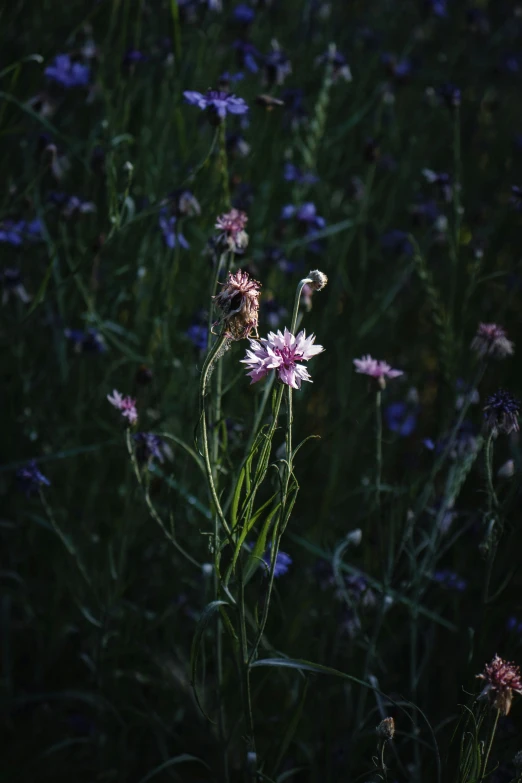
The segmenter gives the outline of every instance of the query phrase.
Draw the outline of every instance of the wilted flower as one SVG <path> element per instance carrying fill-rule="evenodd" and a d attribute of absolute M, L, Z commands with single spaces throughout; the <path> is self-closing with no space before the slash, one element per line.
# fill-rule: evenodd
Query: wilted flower
<path fill-rule="evenodd" d="M 327 285 L 328 281 L 328 276 L 319 270 L 313 270 L 308 273 L 309 280 L 308 284 L 312 289 L 316 291 L 320 291 Z"/>
<path fill-rule="evenodd" d="M 151 464 L 155 458 L 162 464 L 167 456 L 170 460 L 172 453 L 169 447 L 161 437 L 152 433 L 147 433 L 141 432 L 136 434 L 132 437 L 136 443 L 136 456 L 139 463 L 142 464 L 146 463 Z"/>
<path fill-rule="evenodd" d="M 510 710 L 513 696 L 513 692 L 522 694 L 522 680 L 520 674 L 520 668 L 514 664 L 502 659 L 496 654 L 491 662 L 485 666 L 484 672 L 476 676 L 485 681 L 485 686 L 479 696 L 478 699 L 488 699 L 491 705 L 503 715 L 507 715 Z"/>
<path fill-rule="evenodd" d="M 261 284 L 239 269 L 235 275 L 229 272 L 227 282 L 223 284 L 222 290 L 214 298 L 215 305 L 222 311 L 222 320 L 228 337 L 234 340 L 247 338 L 253 330 L 257 330 L 259 310 L 259 301 Z"/>
<path fill-rule="evenodd" d="M 384 361 L 373 359 L 369 354 L 359 359 L 353 360 L 357 373 L 364 374 L 376 379 L 380 387 L 384 389 L 386 384 L 386 380 L 391 380 L 403 375 L 403 371 L 392 369 L 390 365 Z"/>
<path fill-rule="evenodd" d="M 477 352 L 480 357 L 489 357 L 498 359 L 502 359 L 514 353 L 514 343 L 507 339 L 507 334 L 503 327 L 493 323 L 479 323 L 476 335 L 472 341 L 470 347 Z"/>
<path fill-rule="evenodd" d="M 123 418 L 127 419 L 128 423 L 131 425 L 137 424 L 138 416 L 136 405 L 136 400 L 128 396 L 124 396 L 116 390 L 113 390 L 112 396 L 107 394 L 107 399 L 115 408 L 121 412 Z"/>
<path fill-rule="evenodd" d="M 288 571 L 290 566 L 293 562 L 291 557 L 286 553 L 282 551 L 278 551 L 276 558 L 274 569 L 274 577 L 284 576 Z M 271 554 L 271 545 L 269 545 L 268 551 L 263 556 L 263 560 L 270 569 L 272 561 Z"/>
<path fill-rule="evenodd" d="M 495 434 L 500 433 L 510 434 L 513 431 L 519 431 L 518 417 L 520 410 L 520 404 L 510 392 L 500 389 L 497 392 L 489 396 L 486 400 L 486 404 L 483 409 L 487 429 Z"/>
<path fill-rule="evenodd" d="M 244 229 L 248 220 L 246 213 L 234 208 L 228 212 L 218 217 L 215 226 L 221 232 L 217 238 L 220 245 L 224 248 L 236 253 L 243 253 L 248 244 L 248 235 Z"/>
<path fill-rule="evenodd" d="M 388 741 L 393 739 L 395 732 L 395 725 L 393 717 L 387 717 L 382 720 L 376 728 L 376 732 L 379 737 Z"/>
<path fill-rule="evenodd" d="M 325 350 L 321 345 L 314 346 L 315 336 L 306 337 L 306 332 L 303 330 L 294 336 L 285 327 L 284 334 L 279 329 L 277 333 L 270 332 L 267 337 L 260 340 L 250 340 L 250 348 L 247 352 L 246 358 L 241 361 L 247 365 L 250 371 L 248 374 L 252 379 L 251 383 L 255 383 L 265 377 L 272 369 L 276 370 L 277 376 L 279 380 L 295 389 L 300 389 L 302 381 L 312 381 L 306 368 L 297 362 L 306 361 Z"/>
<path fill-rule="evenodd" d="M 185 99 L 189 104 L 194 105 L 203 110 L 207 110 L 212 124 L 218 124 L 225 120 L 227 113 L 235 115 L 241 115 L 247 113 L 249 109 L 245 101 L 241 98 L 223 91 L 215 90 L 209 90 L 204 94 L 194 91 L 185 91 L 183 94 Z"/>
<path fill-rule="evenodd" d="M 31 460 L 26 466 L 18 470 L 16 474 L 17 481 L 19 482 L 20 487 L 24 492 L 28 496 L 41 486 L 50 486 L 50 482 L 40 471 L 37 466 L 35 461 Z"/>
<path fill-rule="evenodd" d="M 79 353 L 104 353 L 107 349 L 104 339 L 96 329 L 88 329 L 87 331 L 68 329 L 67 327 L 64 331 L 65 337 L 73 342 L 75 351 Z"/>
<path fill-rule="evenodd" d="M 46 77 L 66 88 L 79 87 L 83 87 L 89 85 L 91 73 L 89 67 L 78 62 L 72 61 L 69 54 L 60 54 L 55 57 L 52 65 L 48 66 L 44 72 Z"/>

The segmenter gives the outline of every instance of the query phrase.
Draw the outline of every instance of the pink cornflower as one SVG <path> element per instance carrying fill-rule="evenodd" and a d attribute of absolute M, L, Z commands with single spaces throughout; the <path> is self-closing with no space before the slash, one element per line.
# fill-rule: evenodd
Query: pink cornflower
<path fill-rule="evenodd" d="M 130 425 L 136 424 L 138 417 L 136 406 L 136 400 L 128 396 L 124 396 L 116 390 L 113 390 L 112 396 L 107 394 L 107 398 L 111 405 L 121 412 L 123 418 L 127 419 Z"/>
<path fill-rule="evenodd" d="M 353 360 L 357 373 L 364 374 L 376 379 L 380 387 L 384 390 L 387 380 L 393 379 L 403 375 L 403 371 L 392 369 L 390 365 L 384 361 L 374 359 L 369 355 Z"/>
<path fill-rule="evenodd" d="M 507 339 L 507 334 L 503 327 L 493 323 L 479 323 L 476 335 L 471 343 L 471 349 L 476 351 L 480 357 L 491 357 L 497 359 L 502 359 L 514 353 L 514 343 Z"/>
<path fill-rule="evenodd" d="M 242 362 L 246 364 L 250 370 L 248 374 L 252 379 L 251 383 L 255 383 L 268 375 L 271 370 L 275 370 L 280 381 L 296 389 L 300 389 L 302 381 L 312 381 L 307 369 L 298 361 L 307 361 L 314 356 L 324 351 L 323 346 L 313 345 L 315 338 L 313 334 L 307 337 L 304 329 L 295 336 L 285 328 L 284 333 L 279 330 L 275 333 L 270 331 L 267 337 L 258 341 L 250 339 L 250 348 Z"/>
<path fill-rule="evenodd" d="M 234 340 L 247 338 L 253 330 L 257 330 L 259 309 L 259 301 L 261 286 L 259 282 L 250 277 L 248 273 L 239 270 L 235 275 L 229 272 L 227 282 L 223 284 L 222 290 L 214 298 L 214 302 L 223 314 L 222 321 L 228 337 Z"/>
<path fill-rule="evenodd" d="M 236 253 L 242 253 L 248 244 L 248 235 L 245 230 L 245 228 L 248 218 L 245 212 L 233 208 L 228 212 L 218 217 L 215 226 L 221 233 L 217 236 L 218 242 L 223 248 Z"/>
<path fill-rule="evenodd" d="M 485 686 L 478 698 L 481 699 L 488 699 L 491 704 L 495 709 L 499 710 L 502 715 L 507 715 L 510 711 L 513 695 L 513 691 L 522 695 L 522 681 L 520 673 L 520 668 L 516 665 L 502 659 L 496 654 L 491 662 L 485 666 L 484 672 L 476 676 L 485 681 Z"/>

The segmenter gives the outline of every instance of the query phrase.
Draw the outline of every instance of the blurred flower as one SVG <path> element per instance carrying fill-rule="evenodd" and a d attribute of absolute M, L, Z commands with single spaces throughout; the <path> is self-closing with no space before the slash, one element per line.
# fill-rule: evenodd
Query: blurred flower
<path fill-rule="evenodd" d="M 334 47 L 328 49 L 325 53 L 315 58 L 315 65 L 326 65 L 328 62 L 332 67 L 332 80 L 336 83 L 339 79 L 343 79 L 347 82 L 352 82 L 352 74 L 345 57 Z"/>
<path fill-rule="evenodd" d="M 190 245 L 185 238 L 179 231 L 177 227 L 177 217 L 174 215 L 168 216 L 166 210 L 162 209 L 160 212 L 159 223 L 165 242 L 168 248 L 173 249 L 178 245 L 185 249 L 189 249 Z"/>
<path fill-rule="evenodd" d="M 246 358 L 240 362 L 246 364 L 250 372 L 246 374 L 252 378 L 252 384 L 267 376 L 273 368 L 279 380 L 295 389 L 300 389 L 302 381 L 312 381 L 306 368 L 297 362 L 306 361 L 325 350 L 322 346 L 314 345 L 315 335 L 307 337 L 304 329 L 295 336 L 285 329 L 283 334 L 279 329 L 277 333 L 270 332 L 267 338 L 262 338 L 258 341 L 250 339 L 250 348 L 247 352 Z"/>
<path fill-rule="evenodd" d="M 392 369 L 390 365 L 384 361 L 373 359 L 369 354 L 359 359 L 354 359 L 353 361 L 357 373 L 366 375 L 376 379 L 380 387 L 384 389 L 386 384 L 386 380 L 391 380 L 403 375 L 403 371 Z"/>
<path fill-rule="evenodd" d="M 261 304 L 261 312 L 268 325 L 272 330 L 277 329 L 280 325 L 288 316 L 288 312 L 286 308 L 277 302 L 277 300 L 272 296 L 268 296 L 264 295 Z"/>
<path fill-rule="evenodd" d="M 235 253 L 243 253 L 248 244 L 248 235 L 245 230 L 245 228 L 248 218 L 245 212 L 233 208 L 228 212 L 218 217 L 215 226 L 220 232 L 217 238 L 219 244 L 224 250 L 228 250 Z"/>
<path fill-rule="evenodd" d="M 233 13 L 233 20 L 238 23 L 242 25 L 249 25 L 254 21 L 255 17 L 255 11 L 251 7 L 244 3 L 241 3 L 235 7 Z"/>
<path fill-rule="evenodd" d="M 514 475 L 515 471 L 515 466 L 514 461 L 511 459 L 505 462 L 497 471 L 497 476 L 500 478 L 510 478 Z"/>
<path fill-rule="evenodd" d="M 487 699 L 491 705 L 503 715 L 507 715 L 510 710 L 513 696 L 513 692 L 522 694 L 522 680 L 520 674 L 520 668 L 514 664 L 502 659 L 496 654 L 491 662 L 485 666 L 484 672 L 476 676 L 476 677 L 485 681 L 485 686 L 477 699 Z"/>
<path fill-rule="evenodd" d="M 398 255 L 413 256 L 413 248 L 408 233 L 400 230 L 391 230 L 381 236 L 380 241 L 382 250 L 392 252 Z"/>
<path fill-rule="evenodd" d="M 308 112 L 304 105 L 304 91 L 300 88 L 287 88 L 281 95 L 285 108 L 285 115 L 286 121 L 292 129 L 296 129 L 302 125 L 308 118 Z"/>
<path fill-rule="evenodd" d="M 197 106 L 200 110 L 207 110 L 210 118 L 213 123 L 221 123 L 226 117 L 227 113 L 234 115 L 241 115 L 247 113 L 249 109 L 247 105 L 243 99 L 223 91 L 215 90 L 209 90 L 204 94 L 194 91 L 184 91 L 183 95 L 187 103 Z"/>
<path fill-rule="evenodd" d="M 166 458 L 171 459 L 172 455 L 170 448 L 160 436 L 150 433 L 139 432 L 132 437 L 136 443 L 136 458 L 140 464 L 152 464 L 155 458 L 162 464 Z"/>
<path fill-rule="evenodd" d="M 434 571 L 432 578 L 442 586 L 448 589 L 455 590 L 459 592 L 463 592 L 467 586 L 466 580 L 460 577 L 454 572 L 448 569 L 443 569 Z"/>
<path fill-rule="evenodd" d="M 39 470 L 35 461 L 31 460 L 26 466 L 18 470 L 16 474 L 16 478 L 22 491 L 28 496 L 30 495 L 41 486 L 50 486 L 50 482 Z"/>
<path fill-rule="evenodd" d="M 286 553 L 282 551 L 278 551 L 276 558 L 274 569 L 274 577 L 284 576 L 288 571 L 290 566 L 293 562 L 291 557 Z M 262 558 L 270 569 L 272 560 L 271 555 L 271 543 Z"/>
<path fill-rule="evenodd" d="M 453 195 L 453 188 L 450 175 L 444 172 L 437 173 L 427 168 L 423 168 L 422 173 L 426 180 L 430 184 L 435 184 L 438 188 L 443 199 L 447 202 L 451 202 Z"/>
<path fill-rule="evenodd" d="M 150 59 L 138 49 L 131 49 L 126 52 L 122 63 L 126 66 L 131 66 L 146 62 Z"/>
<path fill-rule="evenodd" d="M 514 616 L 512 616 L 507 619 L 506 627 L 508 631 L 517 633 L 518 635 L 522 635 L 522 623 Z"/>
<path fill-rule="evenodd" d="M 220 293 L 213 297 L 215 305 L 222 311 L 222 323 L 225 328 L 227 337 L 233 340 L 240 340 L 248 337 L 253 330 L 257 330 L 259 309 L 259 301 L 261 285 L 245 272 L 240 270 L 235 274 L 229 272 L 227 282 L 223 284 Z"/>
<path fill-rule="evenodd" d="M 9 267 L 3 269 L 0 273 L 0 281 L 2 285 L 2 305 L 5 305 L 8 301 L 11 295 L 14 294 L 23 304 L 27 304 L 31 301 L 31 297 L 26 290 L 22 282 L 21 273 L 19 269 L 13 267 Z"/>
<path fill-rule="evenodd" d="M 16 246 L 21 246 L 24 240 L 28 240 L 32 241 L 42 239 L 42 225 L 40 219 L 35 219 L 31 221 L 6 219 L 0 222 L 0 243 L 4 242 Z"/>
<path fill-rule="evenodd" d="M 304 172 L 293 164 L 289 162 L 286 162 L 284 168 L 284 179 L 287 181 L 294 181 L 300 184 L 313 184 L 319 181 L 319 178 L 311 172 Z"/>
<path fill-rule="evenodd" d="M 208 343 L 208 327 L 200 323 L 194 323 L 184 332 L 198 350 L 202 351 L 206 350 Z"/>
<path fill-rule="evenodd" d="M 231 73 L 225 70 L 220 76 L 218 80 L 218 89 L 225 92 L 229 92 L 231 84 L 233 84 L 243 80 L 244 76 L 243 72 Z"/>
<path fill-rule="evenodd" d="M 520 210 L 522 207 L 522 188 L 518 186 L 511 186 L 511 190 L 512 194 L 511 203 Z"/>
<path fill-rule="evenodd" d="M 197 199 L 191 191 L 187 189 L 178 189 L 169 194 L 167 199 L 176 216 L 199 216 L 201 213 L 201 208 Z"/>
<path fill-rule="evenodd" d="M 128 396 L 124 396 L 116 390 L 113 390 L 112 396 L 107 394 L 107 399 L 111 405 L 121 412 L 123 418 L 127 419 L 128 423 L 131 425 L 137 424 L 138 416 L 136 405 L 136 400 Z"/>
<path fill-rule="evenodd" d="M 412 64 L 410 60 L 406 58 L 399 60 L 395 55 L 388 53 L 383 53 L 381 56 L 381 61 L 385 67 L 388 74 L 396 81 L 400 83 L 406 81 L 411 74 Z"/>
<path fill-rule="evenodd" d="M 445 18 L 448 16 L 447 7 L 447 0 L 425 0 L 426 4 L 433 15 L 434 15 L 440 18 Z"/>
<path fill-rule="evenodd" d="M 417 224 L 422 224 L 433 225 L 440 215 L 440 212 L 434 200 L 420 200 L 420 199 L 410 206 L 409 211 L 413 218 L 413 222 Z"/>
<path fill-rule="evenodd" d="M 53 191 L 49 195 L 49 201 L 57 205 L 63 207 L 61 211 L 66 220 L 76 215 L 96 212 L 96 205 L 92 202 L 84 201 L 76 196 L 70 196 L 66 193 Z"/>
<path fill-rule="evenodd" d="M 395 402 L 388 405 L 384 408 L 384 418 L 389 429 L 403 437 L 407 437 L 413 433 L 417 424 L 418 407 L 409 405 L 405 402 Z"/>
<path fill-rule="evenodd" d="M 264 108 L 268 111 L 272 111 L 276 108 L 284 106 L 284 101 L 278 99 L 271 95 L 267 94 L 261 94 L 256 96 L 256 104 Z"/>
<path fill-rule="evenodd" d="M 107 349 L 105 342 L 101 334 L 95 329 L 91 328 L 86 331 L 65 328 L 64 333 L 65 337 L 73 342 L 76 353 L 104 353 Z"/>
<path fill-rule="evenodd" d="M 514 353 L 514 343 L 507 339 L 507 335 L 504 328 L 494 323 L 479 323 L 476 335 L 471 343 L 471 349 L 477 352 L 480 357 L 489 357 L 497 359 L 502 359 Z"/>
<path fill-rule="evenodd" d="M 514 431 L 519 431 L 518 417 L 520 410 L 520 404 L 510 392 L 500 389 L 497 392 L 489 396 L 486 400 L 486 404 L 483 409 L 487 429 L 494 434 L 502 433 L 509 434 Z"/>
<path fill-rule="evenodd" d="M 317 214 L 317 210 L 315 204 L 311 202 L 306 202 L 299 206 L 291 205 L 284 206 L 281 213 L 281 220 L 295 219 L 304 226 L 311 235 L 317 230 L 323 229 L 326 225 L 325 219 Z"/>
<path fill-rule="evenodd" d="M 46 77 L 52 81 L 57 83 L 66 88 L 79 87 L 83 87 L 89 84 L 91 76 L 91 72 L 89 66 L 77 62 L 73 62 L 69 54 L 60 54 L 55 57 L 52 65 L 46 67 L 44 73 Z"/>
<path fill-rule="evenodd" d="M 436 89 L 436 94 L 450 109 L 459 107 L 461 103 L 461 92 L 459 88 L 450 83 L 446 83 Z"/>
<path fill-rule="evenodd" d="M 478 389 L 471 387 L 461 379 L 457 379 L 456 386 L 457 395 L 455 405 L 456 410 L 461 410 L 465 404 L 478 404 L 480 400 Z"/>
<path fill-rule="evenodd" d="M 251 148 L 249 143 L 245 140 L 243 136 L 237 133 L 226 133 L 226 145 L 228 153 L 232 156 L 245 157 L 249 155 Z"/>
<path fill-rule="evenodd" d="M 264 57 L 263 62 L 264 76 L 266 84 L 270 87 L 282 85 L 287 77 L 292 71 L 292 67 L 289 58 L 280 47 L 277 41 L 274 39 L 271 44 L 271 52 Z"/>
<path fill-rule="evenodd" d="M 244 68 L 252 73 L 257 73 L 259 70 L 258 60 L 261 60 L 261 55 L 254 45 L 247 41 L 240 40 L 236 40 L 233 45 L 233 46 L 236 51 L 239 67 Z"/>

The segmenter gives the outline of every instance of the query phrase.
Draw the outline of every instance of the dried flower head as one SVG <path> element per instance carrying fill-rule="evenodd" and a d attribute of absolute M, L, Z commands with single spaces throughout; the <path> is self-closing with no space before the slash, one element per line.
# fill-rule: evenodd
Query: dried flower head
<path fill-rule="evenodd" d="M 479 323 L 476 335 L 471 343 L 471 349 L 477 352 L 480 357 L 489 357 L 497 359 L 502 359 L 514 353 L 514 343 L 507 339 L 507 334 L 503 327 L 493 323 Z"/>
<path fill-rule="evenodd" d="M 259 301 L 261 284 L 252 278 L 245 272 L 239 270 L 234 274 L 229 272 L 227 282 L 223 284 L 222 290 L 214 298 L 215 305 L 222 311 L 222 321 L 225 328 L 227 337 L 233 340 L 248 338 L 251 332 L 257 330 L 259 313 Z"/>
<path fill-rule="evenodd" d="M 483 411 L 487 430 L 495 434 L 502 433 L 509 434 L 513 431 L 519 431 L 518 417 L 520 410 L 520 404 L 510 392 L 500 389 L 487 398 Z"/>
<path fill-rule="evenodd" d="M 248 218 L 245 212 L 233 208 L 228 212 L 218 217 L 215 226 L 220 232 L 217 238 L 218 246 L 225 250 L 231 251 L 235 253 L 243 253 L 248 244 L 248 235 L 245 230 L 245 228 Z"/>
<path fill-rule="evenodd" d="M 308 277 L 311 282 L 308 283 L 312 289 L 316 291 L 320 291 L 327 285 L 328 281 L 328 277 L 324 273 L 319 270 L 314 270 L 309 272 Z"/>
<path fill-rule="evenodd" d="M 387 717 L 382 720 L 376 728 L 376 732 L 379 737 L 388 741 L 393 739 L 395 732 L 395 725 L 393 717 Z"/>
<path fill-rule="evenodd" d="M 128 396 L 124 396 L 116 390 L 113 390 L 112 395 L 107 395 L 107 399 L 115 408 L 121 412 L 123 418 L 127 420 L 130 425 L 136 424 L 138 417 L 136 405 L 136 400 Z"/>
<path fill-rule="evenodd" d="M 513 691 L 522 695 L 522 682 L 519 666 L 502 659 L 496 654 L 491 662 L 485 666 L 483 673 L 476 676 L 485 681 L 485 685 L 478 698 L 483 699 L 487 698 L 491 705 L 503 715 L 507 715 L 510 711 L 513 695 Z"/>
<path fill-rule="evenodd" d="M 302 381 L 311 381 L 311 378 L 305 366 L 297 362 L 308 360 L 325 349 L 321 346 L 314 345 L 315 335 L 306 336 L 304 329 L 295 336 L 285 328 L 283 334 L 279 329 L 277 333 L 270 332 L 267 337 L 258 341 L 250 340 L 250 348 L 247 352 L 246 357 L 242 362 L 247 365 L 250 371 L 248 374 L 252 379 L 251 383 L 255 383 L 265 377 L 272 370 L 276 370 L 277 376 L 279 380 L 295 389 L 300 389 Z"/>
<path fill-rule="evenodd" d="M 395 378 L 403 375 L 403 371 L 392 369 L 390 365 L 384 361 L 373 359 L 369 354 L 359 359 L 353 360 L 357 373 L 364 374 L 376 379 L 381 389 L 385 389 L 386 380 Z"/>

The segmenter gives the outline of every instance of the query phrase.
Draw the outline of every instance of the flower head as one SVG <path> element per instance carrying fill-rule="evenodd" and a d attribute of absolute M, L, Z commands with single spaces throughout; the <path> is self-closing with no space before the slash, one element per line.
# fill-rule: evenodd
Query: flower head
<path fill-rule="evenodd" d="M 0 222 L 0 243 L 4 242 L 16 247 L 21 246 L 24 240 L 37 240 L 42 239 L 42 226 L 39 219 L 35 219 L 31 221 L 20 220 L 16 221 L 9 219 Z"/>
<path fill-rule="evenodd" d="M 253 330 L 257 330 L 259 311 L 259 301 L 261 284 L 239 269 L 235 275 L 229 272 L 227 282 L 223 284 L 222 290 L 214 298 L 215 305 L 222 311 L 222 320 L 225 327 L 227 336 L 234 340 L 247 338 Z"/>
<path fill-rule="evenodd" d="M 138 417 L 136 406 L 136 400 L 128 396 L 124 396 L 116 390 L 113 390 L 112 395 L 107 395 L 107 399 L 115 408 L 121 412 L 123 418 L 127 419 L 128 423 L 132 425 L 136 424 Z"/>
<path fill-rule="evenodd" d="M 319 270 L 313 270 L 308 273 L 308 277 L 310 281 L 308 284 L 312 289 L 316 291 L 320 291 L 325 288 L 328 282 L 328 278 L 326 274 L 325 274 Z"/>
<path fill-rule="evenodd" d="M 31 460 L 26 466 L 18 470 L 16 474 L 16 477 L 20 487 L 27 497 L 34 491 L 43 486 L 49 486 L 50 482 L 40 471 L 37 466 L 35 461 Z"/>
<path fill-rule="evenodd" d="M 219 124 L 225 120 L 227 113 L 237 115 L 241 115 L 247 113 L 249 108 L 245 101 L 241 98 L 235 96 L 224 91 L 216 90 L 209 90 L 204 94 L 194 91 L 185 91 L 183 94 L 186 101 L 191 105 L 195 105 L 202 110 L 208 110 L 210 120 L 214 124 Z"/>
<path fill-rule="evenodd" d="M 283 84 L 288 75 L 292 73 L 292 66 L 288 57 L 280 47 L 276 40 L 272 40 L 271 51 L 264 59 L 264 71 L 266 84 L 270 87 L 275 85 L 279 86 Z"/>
<path fill-rule="evenodd" d="M 513 691 L 522 695 L 522 681 L 520 673 L 520 668 L 514 664 L 502 659 L 496 654 L 491 662 L 485 666 L 483 673 L 476 676 L 485 681 L 485 685 L 478 698 L 483 699 L 487 698 L 491 705 L 503 715 L 507 715 L 510 711 L 513 695 Z"/>
<path fill-rule="evenodd" d="M 160 213 L 159 221 L 159 225 L 162 232 L 165 243 L 169 249 L 173 249 L 178 246 L 189 250 L 190 245 L 183 235 L 179 230 L 177 226 L 177 217 L 174 215 L 168 216 L 166 210 L 162 209 Z"/>
<path fill-rule="evenodd" d="M 274 577 L 284 576 L 288 571 L 290 566 L 293 562 L 291 556 L 281 550 L 277 552 L 274 568 Z M 271 548 L 271 544 L 263 556 L 263 560 L 270 569 L 272 563 Z"/>
<path fill-rule="evenodd" d="M 279 380 L 295 389 L 300 389 L 302 381 L 311 381 L 311 378 L 305 366 L 297 362 L 306 361 L 325 350 L 322 346 L 314 345 L 315 335 L 306 336 L 304 329 L 295 336 L 285 328 L 283 334 L 279 329 L 277 333 L 270 332 L 267 337 L 258 341 L 250 339 L 250 348 L 242 362 L 246 364 L 250 370 L 248 374 L 252 379 L 251 383 L 255 383 L 267 375 L 272 369 L 276 370 L 277 376 Z"/>
<path fill-rule="evenodd" d="M 479 323 L 476 335 L 472 341 L 470 347 L 477 352 L 480 357 L 489 357 L 498 359 L 502 359 L 514 353 L 514 343 L 507 339 L 507 334 L 503 327 L 493 323 Z"/>
<path fill-rule="evenodd" d="M 500 389 L 487 398 L 483 411 L 487 429 L 495 434 L 500 433 L 510 434 L 513 431 L 519 431 L 518 417 L 520 410 L 520 404 L 510 392 Z"/>
<path fill-rule="evenodd" d="M 384 361 L 373 359 L 369 354 L 359 359 L 353 360 L 357 373 L 364 374 L 376 379 L 380 387 L 384 390 L 386 383 L 386 379 L 391 380 L 403 375 L 403 371 L 392 369 L 390 365 Z"/>
<path fill-rule="evenodd" d="M 329 64 L 331 68 L 332 80 L 335 82 L 342 78 L 347 82 L 352 82 L 352 73 L 344 55 L 334 47 L 330 47 L 325 53 L 317 57 L 315 60 L 315 65 L 322 65 Z"/>
<path fill-rule="evenodd" d="M 55 58 L 52 65 L 48 66 L 44 72 L 46 77 L 66 88 L 87 86 L 90 80 L 91 74 L 89 67 L 78 62 L 73 62 L 69 54 L 58 54 Z"/>
<path fill-rule="evenodd" d="M 376 728 L 376 732 L 379 737 L 388 741 L 393 739 L 395 732 L 395 723 L 393 717 L 387 717 L 382 720 Z"/>
<path fill-rule="evenodd" d="M 246 213 L 234 208 L 218 217 L 215 226 L 220 232 L 217 238 L 218 243 L 223 249 L 227 249 L 235 253 L 243 253 L 248 244 L 248 235 L 244 229 L 248 220 Z"/>
<path fill-rule="evenodd" d="M 161 437 L 152 433 L 139 432 L 132 437 L 136 443 L 136 453 L 137 459 L 140 464 L 146 463 L 151 464 L 155 458 L 163 464 L 165 457 L 172 457 L 170 449 Z"/>
<path fill-rule="evenodd" d="M 74 348 L 77 353 L 104 353 L 107 349 L 104 339 L 96 329 L 89 329 L 85 332 L 81 330 L 67 329 L 64 332 L 65 337 L 70 340 L 74 344 Z"/>

